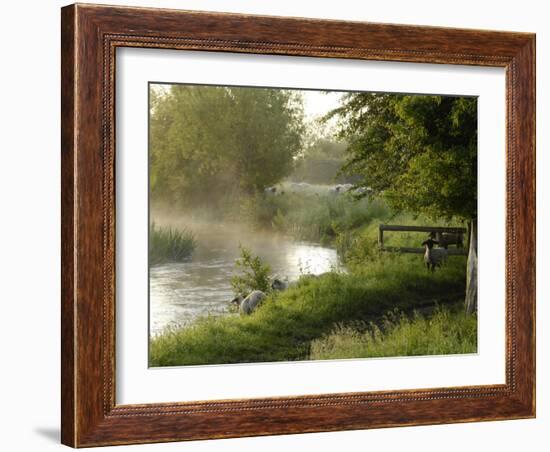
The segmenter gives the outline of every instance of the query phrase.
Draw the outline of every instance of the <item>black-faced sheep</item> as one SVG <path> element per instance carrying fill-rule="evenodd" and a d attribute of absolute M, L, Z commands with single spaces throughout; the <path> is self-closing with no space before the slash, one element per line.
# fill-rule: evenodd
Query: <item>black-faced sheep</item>
<path fill-rule="evenodd" d="M 249 315 L 263 302 L 266 297 L 265 293 L 259 290 L 255 290 L 245 297 L 241 295 L 234 298 L 230 303 L 237 305 L 241 314 Z"/>
<path fill-rule="evenodd" d="M 288 281 L 277 278 L 274 278 L 272 282 L 271 287 L 273 290 L 278 291 L 282 291 L 288 289 L 290 285 Z"/>
<path fill-rule="evenodd" d="M 436 266 L 441 266 L 446 260 L 448 256 L 448 251 L 444 248 L 434 248 L 434 244 L 435 245 L 439 243 L 430 237 L 422 243 L 422 246 L 425 246 L 424 261 L 428 269 L 428 270 L 435 271 Z"/>

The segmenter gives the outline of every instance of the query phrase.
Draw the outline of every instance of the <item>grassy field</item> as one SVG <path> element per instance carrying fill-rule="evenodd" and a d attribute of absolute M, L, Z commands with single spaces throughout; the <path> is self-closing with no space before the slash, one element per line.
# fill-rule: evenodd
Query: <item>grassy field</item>
<path fill-rule="evenodd" d="M 321 277 L 302 277 L 297 286 L 271 296 L 250 316 L 231 316 L 202 318 L 189 328 L 170 331 L 152 339 L 150 343 L 150 366 L 157 366 L 215 364 L 323 359 L 317 356 L 348 357 L 334 346 L 337 333 L 347 344 L 357 341 L 361 350 L 365 342 L 364 337 L 350 335 L 354 325 L 384 322 L 384 315 L 395 310 L 412 314 L 414 309 L 436 304 L 445 305 L 459 305 L 464 298 L 465 258 L 456 258 L 448 263 L 444 271 L 429 274 L 418 261 L 419 256 L 401 255 L 385 255 L 365 263 L 362 268 L 346 274 L 329 273 Z M 413 350 L 429 353 L 445 350 L 448 354 L 475 350 L 475 335 L 471 334 L 471 323 L 458 321 L 451 327 L 461 331 L 450 338 L 441 334 L 430 336 L 430 341 L 444 341 L 428 347 L 418 347 Z M 411 325 L 398 323 L 393 334 L 403 338 L 408 334 L 413 342 L 426 326 L 420 318 L 413 319 Z M 378 347 L 379 356 L 394 356 L 404 347 Z M 335 333 L 337 328 L 345 329 Z M 448 319 L 454 322 L 455 316 Z"/>

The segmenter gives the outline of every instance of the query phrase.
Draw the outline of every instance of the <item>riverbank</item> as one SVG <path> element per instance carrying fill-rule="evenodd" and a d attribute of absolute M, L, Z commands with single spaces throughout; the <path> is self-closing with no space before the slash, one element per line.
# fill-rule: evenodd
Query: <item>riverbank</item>
<path fill-rule="evenodd" d="M 206 317 L 199 319 L 192 325 L 183 329 L 168 330 L 150 341 L 150 366 L 163 366 L 192 365 L 287 361 L 317 359 L 315 355 L 311 355 L 313 341 L 329 337 L 339 328 L 351 328 L 358 324 L 365 325 L 377 321 L 390 311 L 411 312 L 415 309 L 440 304 L 451 306 L 459 305 L 464 298 L 465 264 L 463 257 L 450 260 L 444 270 L 433 273 L 426 272 L 417 256 L 399 255 L 383 255 L 366 263 L 352 272 L 345 274 L 331 272 L 320 277 L 302 277 L 296 286 L 280 293 L 273 294 L 251 316 L 236 316 Z M 471 342 L 473 322 L 463 323 L 463 327 L 469 330 L 455 336 L 455 344 L 445 347 L 446 353 L 475 352 L 475 343 Z M 387 356 L 395 356 L 395 349 L 387 348 Z M 437 352 L 438 348 L 434 346 L 425 353 Z M 341 355 L 337 351 L 332 353 L 331 358 L 337 358 Z M 451 315 L 448 319 L 451 323 L 455 318 Z M 440 338 L 436 337 L 430 339 L 437 342 Z M 412 329 L 410 340 L 414 340 Z M 417 329 L 417 334 L 425 334 Z"/>
<path fill-rule="evenodd" d="M 377 246 L 378 224 L 392 222 L 413 225 L 448 225 L 445 220 L 436 221 L 417 215 L 392 212 L 381 199 L 354 200 L 349 194 L 338 194 L 320 190 L 274 195 L 264 194 L 248 198 L 240 204 L 242 226 L 235 228 L 223 227 L 219 240 L 199 236 L 199 245 L 192 262 L 165 270 L 171 281 L 166 290 L 159 286 L 158 270 L 152 273 L 152 289 L 155 295 L 152 305 L 154 333 L 151 339 L 151 366 L 305 360 L 350 356 L 336 345 L 356 343 L 357 357 L 380 356 L 401 356 L 413 354 L 464 353 L 475 350 L 476 321 L 466 321 L 460 315 L 464 298 L 466 258 L 454 255 L 441 270 L 428 274 L 420 256 L 381 252 Z M 272 276 L 299 282 L 296 286 L 284 292 L 270 295 L 262 307 L 250 317 L 228 315 L 228 301 L 231 297 L 229 282 L 235 270 L 235 251 L 239 243 L 247 247 L 265 263 L 271 266 Z M 425 238 L 424 234 L 396 232 L 385 237 L 387 245 L 419 247 Z M 436 304 L 449 306 L 452 312 L 445 314 L 446 327 L 439 321 L 441 328 L 458 335 L 443 335 L 430 319 Z M 400 320 L 391 325 L 383 318 L 390 312 L 404 313 L 412 324 L 404 324 Z M 157 320 L 161 318 L 182 318 L 181 324 L 169 329 L 159 327 L 170 323 Z M 329 273 L 319 278 L 308 278 L 300 275 Z M 423 317 L 413 318 L 414 310 L 421 310 Z M 202 256 L 201 243 L 207 244 L 206 256 Z M 334 263 L 347 271 L 334 271 Z M 315 242 L 320 245 L 306 244 L 300 240 Z M 378 333 L 371 325 L 382 327 Z"/>
<path fill-rule="evenodd" d="M 239 244 L 247 248 L 264 263 L 269 265 L 271 272 L 270 276 L 283 280 L 296 281 L 302 273 L 322 274 L 340 266 L 336 250 L 332 247 L 326 247 L 306 242 L 301 242 L 271 231 L 258 231 L 244 225 L 223 223 L 217 224 L 192 222 L 187 218 L 181 216 L 180 223 L 173 221 L 166 224 L 179 228 L 188 227 L 193 230 L 197 245 L 190 260 L 179 263 L 167 263 L 150 267 L 150 335 L 155 336 L 163 332 L 166 327 L 175 328 L 184 328 L 190 326 L 200 317 L 211 315 L 229 315 L 230 301 L 235 296 L 231 283 L 234 276 L 240 272 L 236 265 L 236 261 L 240 256 Z"/>

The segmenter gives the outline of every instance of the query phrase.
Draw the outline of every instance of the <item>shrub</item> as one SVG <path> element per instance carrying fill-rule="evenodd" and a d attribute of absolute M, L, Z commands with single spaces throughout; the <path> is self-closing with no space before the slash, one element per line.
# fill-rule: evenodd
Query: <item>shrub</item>
<path fill-rule="evenodd" d="M 234 276 L 231 281 L 232 287 L 236 295 L 247 296 L 252 290 L 260 290 L 267 294 L 271 290 L 270 281 L 270 269 L 269 265 L 263 263 L 258 256 L 253 256 L 250 250 L 240 245 L 240 251 L 241 257 L 236 260 L 236 266 L 238 270 L 242 270 L 240 274 Z"/>

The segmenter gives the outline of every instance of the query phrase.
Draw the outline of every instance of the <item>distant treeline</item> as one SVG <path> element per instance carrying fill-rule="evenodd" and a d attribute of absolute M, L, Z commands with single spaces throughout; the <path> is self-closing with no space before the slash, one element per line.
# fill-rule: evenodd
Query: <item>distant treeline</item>
<path fill-rule="evenodd" d="M 287 180 L 294 182 L 305 182 L 313 184 L 353 183 L 360 178 L 357 176 L 352 176 L 344 174 L 340 174 L 340 170 L 344 162 L 343 160 L 324 158 L 313 156 L 301 160 L 297 165 L 295 170 Z"/>
<path fill-rule="evenodd" d="M 322 137 L 313 140 L 313 143 L 305 149 L 302 156 L 296 160 L 296 164 L 293 173 L 289 176 L 288 180 L 296 182 L 304 182 L 316 184 L 353 183 L 359 180 L 359 177 L 341 173 L 341 169 L 345 162 L 345 153 L 347 146 L 346 142 L 332 140 L 327 138 Z"/>

